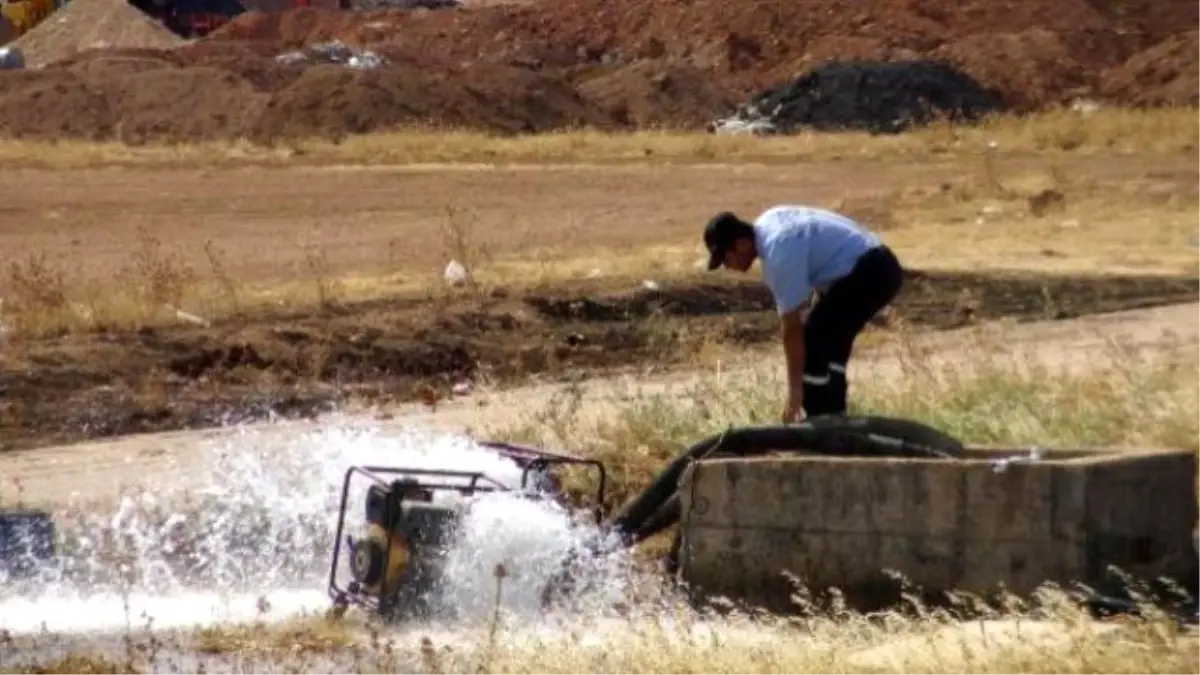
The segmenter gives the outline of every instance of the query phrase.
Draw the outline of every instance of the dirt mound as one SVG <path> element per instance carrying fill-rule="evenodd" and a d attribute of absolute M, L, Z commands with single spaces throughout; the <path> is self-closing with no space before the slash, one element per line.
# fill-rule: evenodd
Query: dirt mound
<path fill-rule="evenodd" d="M 1026 111 L 1048 103 L 1060 103 L 1085 93 L 1092 81 L 1087 68 L 1074 59 L 1064 40 L 1057 34 L 1040 27 L 1016 33 L 990 33 L 971 35 L 935 50 L 933 55 L 953 63 L 971 76 L 1003 93 L 1005 105 Z"/>
<path fill-rule="evenodd" d="M 32 138 L 69 137 L 95 139 L 119 139 L 133 144 L 153 140 L 183 141 L 238 136 L 258 118 L 267 98 L 239 76 L 216 68 L 167 65 L 144 68 L 146 59 L 115 57 L 104 61 L 124 63 L 125 68 L 95 68 L 96 60 L 41 71 L 0 73 L 0 132 L 8 136 Z"/>
<path fill-rule="evenodd" d="M 1028 110 L 1100 93 L 1111 102 L 1140 104 L 1196 100 L 1188 79 L 1195 70 L 1194 38 L 1172 38 L 1200 21 L 1196 3 L 1185 0 L 1047 0 L 1015 3 L 991 0 L 873 0 L 869 3 L 806 0 L 801 11 L 788 0 L 761 0 L 752 4 L 722 0 L 566 0 L 515 5 L 497 4 L 443 11 L 381 9 L 356 13 L 314 6 L 279 12 L 248 11 L 197 43 L 177 48 L 178 38 L 121 0 L 77 0 L 21 40 L 32 65 L 52 61 L 82 79 L 52 79 L 36 86 L 27 81 L 10 87 L 0 108 L 21 118 L 21 106 L 33 105 L 50 119 L 3 119 L 4 129 L 84 129 L 66 102 L 59 106 L 28 98 L 70 95 L 87 110 L 130 110 L 123 102 L 182 94 L 167 75 L 198 67 L 208 95 L 188 94 L 196 112 L 181 105 L 167 115 L 163 106 L 131 126 L 167 139 L 244 134 L 270 140 L 295 135 L 332 137 L 411 124 L 451 125 L 500 132 L 533 132 L 584 124 L 605 128 L 659 126 L 700 129 L 750 96 L 795 80 L 798 75 L 830 59 L 883 61 L 946 60 L 1001 96 L 1006 107 Z M 333 39 L 383 55 L 388 65 L 375 70 L 349 70 L 335 66 L 306 67 L 276 62 L 276 54 Z M 165 86 L 163 93 L 134 96 L 123 78 L 137 78 L 141 86 Z M 96 42 L 153 49 L 102 51 L 89 48 Z M 215 113 L 217 105 L 232 106 L 228 116 Z"/>
<path fill-rule="evenodd" d="M 279 52 L 275 47 L 262 42 L 242 41 L 231 41 L 223 43 L 195 42 L 174 50 L 175 57 L 184 65 L 217 68 L 235 74 L 250 83 L 256 90 L 269 94 L 283 90 L 297 80 L 304 71 L 303 67 L 297 64 L 285 64 L 276 62 L 273 57 Z"/>
<path fill-rule="evenodd" d="M 1102 93 L 1107 98 L 1148 106 L 1169 105 L 1197 105 L 1200 101 L 1200 58 L 1200 32 L 1193 31 L 1170 38 L 1133 56 L 1123 64 L 1107 73 L 1102 86 Z"/>
<path fill-rule="evenodd" d="M 581 94 L 596 107 L 611 116 L 616 123 L 640 128 L 680 126 L 686 128 L 701 128 L 710 120 L 731 108 L 735 100 L 731 93 L 715 84 L 701 71 L 693 67 L 652 61 L 643 61 L 626 66 L 606 68 L 579 81 L 578 88 Z"/>
<path fill-rule="evenodd" d="M 13 43 L 25 54 L 27 65 L 34 67 L 60 60 L 84 50 L 101 47 L 114 48 L 134 47 L 167 48 L 182 44 L 182 40 L 165 27 L 147 16 L 124 0 L 73 0 Z"/>
<path fill-rule="evenodd" d="M 78 75 L 67 70 L 45 71 L 0 71 L 0 134 L 10 137 L 43 139 L 80 138 L 97 140 L 109 138 L 112 132 L 108 101 L 105 96 L 95 91 Z"/>
<path fill-rule="evenodd" d="M 181 68 L 152 70 L 95 81 L 95 86 L 103 92 L 108 102 L 113 125 L 118 126 L 121 138 L 127 142 L 136 143 L 160 139 L 179 141 L 235 137 L 257 119 L 266 102 L 266 96 L 256 91 L 252 85 L 232 72 L 209 67 L 187 67 Z"/>
<path fill-rule="evenodd" d="M 335 9 L 315 7 L 303 7 L 292 10 L 272 12 L 254 10 L 243 13 L 211 34 L 209 38 L 215 40 L 256 41 L 268 42 L 277 49 L 297 49 L 312 43 L 338 38 L 354 46 L 358 41 L 352 38 L 355 26 L 370 23 L 369 12 L 351 14 Z"/>
<path fill-rule="evenodd" d="M 169 51 L 144 48 L 106 49 L 92 48 L 78 52 L 68 57 L 45 66 L 45 70 L 66 70 L 74 73 L 89 81 L 97 79 L 161 69 L 174 68 L 182 63 Z"/>
<path fill-rule="evenodd" d="M 536 132 L 585 123 L 603 123 L 569 85 L 529 70 L 499 66 L 475 66 L 453 74 L 394 64 L 373 70 L 355 70 L 333 65 L 318 65 L 306 69 L 296 81 L 271 98 L 253 135 L 260 140 L 305 136 L 333 136 L 384 130 L 410 124 L 431 124 L 441 126 L 483 126 L 497 131 Z"/>
<path fill-rule="evenodd" d="M 890 62 L 853 61 L 829 63 L 814 69 L 786 85 L 766 91 L 752 98 L 736 118 L 744 124 L 759 125 L 766 123 L 775 133 L 789 133 L 804 128 L 826 131 L 837 130 L 865 130 L 874 133 L 896 133 L 943 118 L 957 122 L 974 120 L 1003 108 L 998 94 L 982 87 L 968 76 L 944 62 L 915 60 Z"/>
<path fill-rule="evenodd" d="M 716 87 L 747 95 L 795 78 L 796 74 L 829 58 L 897 59 L 948 58 L 991 88 L 999 89 L 1008 101 L 1027 106 L 1060 101 L 1098 83 L 1103 70 L 1121 64 L 1133 54 L 1199 22 L 1196 2 L 1166 0 L 1151 7 L 1148 0 L 1130 0 L 1146 5 L 1145 12 L 1123 11 L 1116 0 L 1063 0 L 1036 2 L 874 0 L 870 3 L 846 3 L 839 0 L 807 0 L 801 12 L 787 0 L 764 0 L 752 4 L 706 0 L 568 0 L 519 6 L 501 5 L 446 12 L 371 11 L 357 15 L 311 8 L 268 14 L 250 12 L 215 32 L 209 39 L 262 40 L 289 46 L 336 38 L 358 46 L 386 45 L 415 54 L 440 54 L 453 61 L 528 64 L 549 69 L 572 69 L 630 65 L 645 59 L 698 69 Z"/>

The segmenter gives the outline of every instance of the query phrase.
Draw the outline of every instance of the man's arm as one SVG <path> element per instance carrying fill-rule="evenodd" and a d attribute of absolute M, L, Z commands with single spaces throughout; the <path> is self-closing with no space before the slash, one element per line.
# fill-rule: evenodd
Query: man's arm
<path fill-rule="evenodd" d="M 812 288 L 808 280 L 807 249 L 794 241 L 782 240 L 760 252 L 763 258 L 764 278 L 773 295 L 780 318 L 781 335 L 785 356 L 788 385 L 787 392 L 787 404 L 784 410 L 784 423 L 799 420 L 803 404 L 803 374 L 806 357 L 804 328 L 806 309 L 811 300 Z"/>
<path fill-rule="evenodd" d="M 791 310 L 781 315 L 781 337 L 785 354 L 789 396 L 801 400 L 803 389 L 803 377 L 806 355 L 802 314 L 805 307 L 801 306 Z"/>

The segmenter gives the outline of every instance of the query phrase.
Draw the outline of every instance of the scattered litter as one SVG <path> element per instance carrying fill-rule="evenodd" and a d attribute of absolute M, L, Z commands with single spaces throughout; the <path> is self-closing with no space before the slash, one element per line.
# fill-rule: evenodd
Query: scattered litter
<path fill-rule="evenodd" d="M 659 290 L 660 286 L 656 281 L 650 280 L 643 280 L 642 283 L 643 288 L 653 291 Z"/>
<path fill-rule="evenodd" d="M 444 280 L 449 284 L 456 287 L 464 285 L 469 281 L 469 273 L 465 266 L 456 260 L 451 260 L 446 266 L 444 273 Z"/>
<path fill-rule="evenodd" d="M 23 69 L 27 66 L 22 52 L 18 47 L 12 46 L 0 46 L 0 70 L 12 70 Z"/>
<path fill-rule="evenodd" d="M 1100 103 L 1091 99 L 1081 98 L 1073 101 L 1070 105 L 1070 110 L 1082 116 L 1087 117 L 1099 111 L 1101 107 Z"/>
<path fill-rule="evenodd" d="M 85 322 L 91 322 L 93 319 L 93 313 L 90 307 L 78 302 L 71 302 L 71 308 L 72 310 L 78 318 Z"/>
<path fill-rule="evenodd" d="M 348 67 L 358 69 L 371 69 L 376 68 L 384 64 L 384 58 L 369 50 L 357 51 L 339 40 L 325 42 L 309 45 L 302 49 L 281 53 L 275 57 L 276 62 L 289 65 L 300 64 L 314 65 L 323 63 L 332 64 L 342 64 Z"/>
<path fill-rule="evenodd" d="M 714 121 L 708 127 L 715 133 L 791 133 L 806 128 L 822 131 L 863 130 L 873 133 L 897 133 L 944 118 L 954 122 L 970 122 L 1003 109 L 1002 97 L 996 92 L 985 88 L 969 76 L 944 61 L 918 60 L 885 62 L 854 60 L 827 62 L 805 73 L 792 82 L 756 94 L 731 117 Z"/>
<path fill-rule="evenodd" d="M 471 383 L 467 381 L 462 381 L 453 385 L 452 390 L 452 394 L 456 396 L 465 396 L 471 392 Z"/>
<path fill-rule="evenodd" d="M 997 215 L 1003 212 L 1003 209 L 1001 205 L 994 203 L 989 203 L 981 206 L 980 213 L 983 215 Z"/>
<path fill-rule="evenodd" d="M 994 473 L 1004 473 L 1011 464 L 1036 462 L 1042 460 L 1045 455 L 1045 449 L 1035 446 L 1026 453 L 1014 455 L 996 460 L 992 462 Z"/>
<path fill-rule="evenodd" d="M 209 321 L 199 316 L 184 311 L 176 308 L 174 311 L 177 318 L 183 321 L 197 325 L 207 327 L 211 325 Z"/>
<path fill-rule="evenodd" d="M 708 128 L 710 133 L 725 135 L 749 134 L 762 136 L 778 134 L 778 128 L 768 119 L 758 119 L 746 120 L 733 118 L 712 121 Z"/>

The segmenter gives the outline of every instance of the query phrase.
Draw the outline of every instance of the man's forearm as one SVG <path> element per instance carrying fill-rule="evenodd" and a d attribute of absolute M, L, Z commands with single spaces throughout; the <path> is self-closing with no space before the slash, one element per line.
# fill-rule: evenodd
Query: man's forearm
<path fill-rule="evenodd" d="M 798 325 L 785 323 L 782 332 L 782 338 L 786 361 L 789 391 L 798 391 L 802 387 L 805 362 L 805 343 L 803 329 Z"/>

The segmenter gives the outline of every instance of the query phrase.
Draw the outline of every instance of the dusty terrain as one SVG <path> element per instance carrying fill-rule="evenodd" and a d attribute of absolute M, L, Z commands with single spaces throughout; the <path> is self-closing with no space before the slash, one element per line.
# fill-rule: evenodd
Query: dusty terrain
<path fill-rule="evenodd" d="M 28 503 L 52 507 L 76 499 L 107 501 L 124 489 L 181 481 L 205 456 L 196 449 L 234 443 L 241 431 L 229 428 L 144 434 L 0 454 L 0 501 L 20 499 Z M 578 392 L 587 417 L 600 418 L 614 413 L 623 401 L 646 396 L 685 397 L 696 378 L 712 376 L 712 367 L 699 370 L 683 368 L 649 374 L 645 371 L 596 377 L 580 383 L 529 385 L 500 390 L 484 390 L 445 402 L 433 409 L 421 404 L 400 404 L 356 412 L 353 405 L 346 410 L 350 417 L 321 415 L 317 420 L 282 421 L 253 428 L 254 444 L 265 447 L 329 423 L 376 426 L 385 434 L 419 430 L 487 438 L 490 430 L 502 427 L 542 407 L 567 386 Z M 1002 351 L 988 355 L 994 359 L 1020 359 L 1077 372 L 1107 366 L 1112 354 L 1105 348 L 1114 341 L 1136 350 L 1165 350 L 1166 354 L 1194 351 L 1200 344 L 1200 304 L 1188 303 L 1058 321 L 1039 321 L 1013 326 L 991 321 L 974 327 L 926 333 L 910 338 L 909 348 L 936 350 L 937 362 L 968 368 L 983 354 L 977 346 L 987 335 L 1003 334 Z M 853 387 L 871 387 L 903 376 L 894 341 L 864 348 L 851 376 Z M 723 376 L 733 378 L 772 369 L 773 350 L 766 358 L 734 358 L 724 365 Z"/>
<path fill-rule="evenodd" d="M 310 415 L 351 400 L 387 404 L 445 399 L 456 384 L 504 386 L 632 367 L 679 368 L 713 345 L 734 350 L 772 342 L 777 331 L 768 294 L 755 278 L 698 274 L 700 224 L 714 211 L 728 207 L 748 214 L 775 201 L 804 201 L 864 208 L 864 221 L 879 227 L 910 268 L 906 290 L 876 332 L 956 328 L 995 318 L 1050 319 L 1196 300 L 1195 167 L 1191 157 L 1074 158 L 1070 178 L 1054 179 L 1055 167 L 1031 158 L 1000 159 L 988 170 L 992 180 L 1017 186 L 979 189 L 978 177 L 949 162 L 835 162 L 781 166 L 643 166 L 487 169 L 419 168 L 121 168 L 8 171 L 0 241 L 11 262 L 1 282 L 10 347 L 0 357 L 3 445 L 8 450 L 125 434 L 207 426 L 266 414 Z M 480 278 L 477 288 L 447 288 L 440 271 L 451 257 L 469 263 Z M 1047 189 L 1060 195 L 1051 213 L 1030 212 Z M 1153 237 L 1138 236 L 1130 227 L 1155 227 Z"/>

